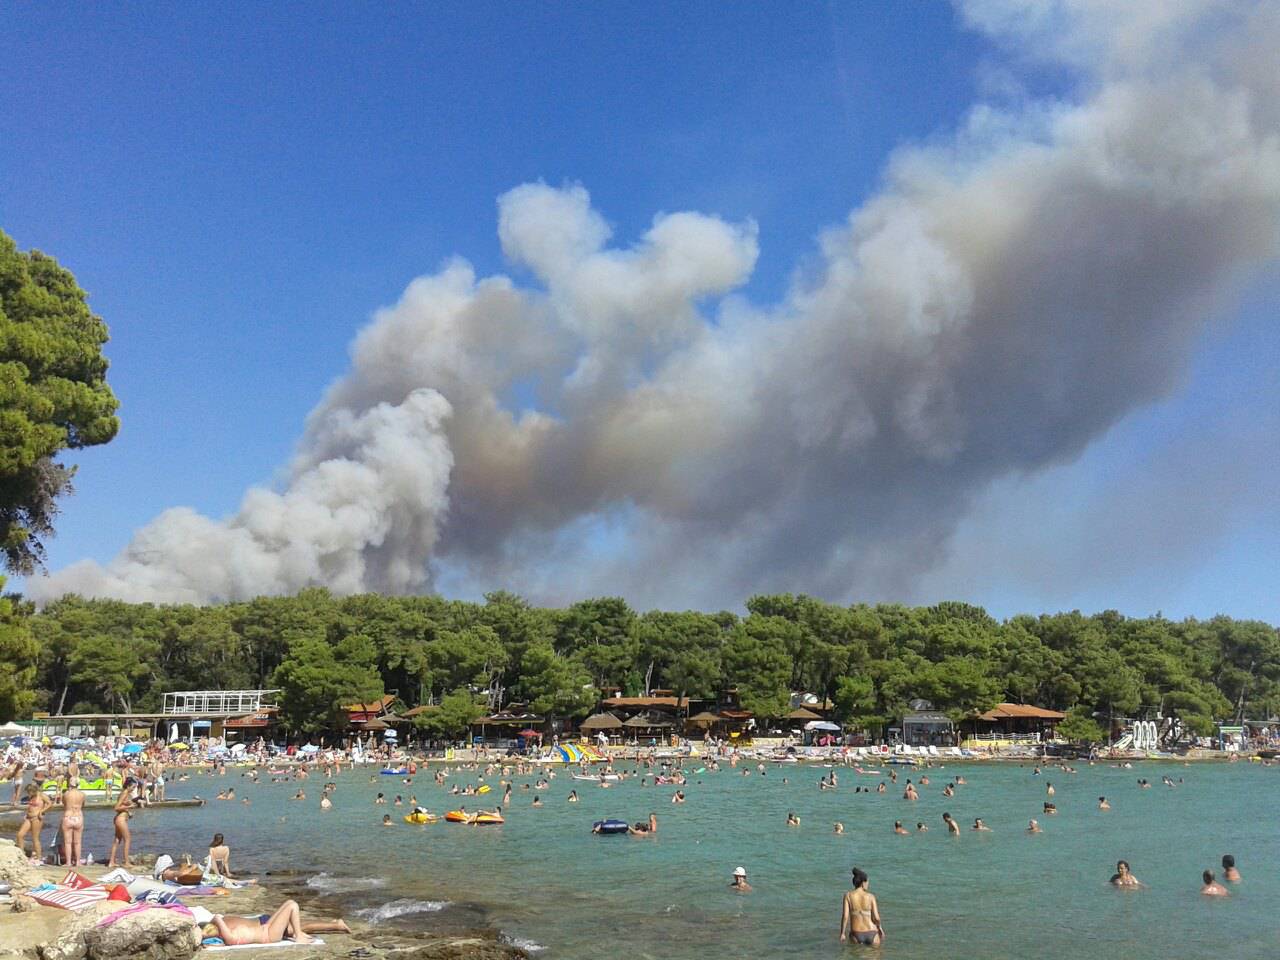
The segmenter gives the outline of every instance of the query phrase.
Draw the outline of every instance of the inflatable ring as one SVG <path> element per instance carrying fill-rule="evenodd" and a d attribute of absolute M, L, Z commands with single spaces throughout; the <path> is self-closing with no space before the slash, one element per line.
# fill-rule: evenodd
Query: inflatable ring
<path fill-rule="evenodd" d="M 626 834 L 629 828 L 627 822 L 617 819 L 613 818 L 597 821 L 593 825 L 593 833 L 608 835 Z"/>

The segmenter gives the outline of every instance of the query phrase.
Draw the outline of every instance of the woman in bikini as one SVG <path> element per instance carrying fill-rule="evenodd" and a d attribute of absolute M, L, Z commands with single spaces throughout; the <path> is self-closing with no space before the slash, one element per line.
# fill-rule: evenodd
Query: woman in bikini
<path fill-rule="evenodd" d="M 210 872 L 218 874 L 228 879 L 236 879 L 229 873 L 229 848 L 225 843 L 222 833 L 215 833 L 209 848 L 209 868 Z"/>
<path fill-rule="evenodd" d="M 84 793 L 79 787 L 79 778 L 71 777 L 68 788 L 63 795 L 63 812 L 60 828 L 62 833 L 64 857 L 69 865 L 75 866 L 82 862 L 82 842 L 84 823 L 84 805 L 86 797 Z"/>
<path fill-rule="evenodd" d="M 852 872 L 853 889 L 844 895 L 839 939 L 842 943 L 851 940 L 859 944 L 875 946 L 882 943 L 885 935 L 878 910 L 878 904 L 875 896 L 868 892 L 869 879 L 867 873 L 855 867 Z"/>
<path fill-rule="evenodd" d="M 109 857 L 108 868 L 116 866 L 116 856 L 117 848 L 123 845 L 123 857 L 121 865 L 127 867 L 129 863 L 129 854 L 131 838 L 128 821 L 135 806 L 135 783 L 131 778 L 127 778 L 122 786 L 120 795 L 114 807 L 115 814 L 113 824 L 114 834 Z"/>
<path fill-rule="evenodd" d="M 26 809 L 24 819 L 19 827 L 16 838 L 16 844 L 20 852 L 24 852 L 24 838 L 30 833 L 32 840 L 32 860 L 39 862 L 42 858 L 42 851 L 40 841 L 40 834 L 43 828 L 43 815 L 51 804 L 49 798 L 33 783 L 26 786 L 25 797 Z"/>
<path fill-rule="evenodd" d="M 293 900 L 287 900 L 271 915 L 264 914 L 257 917 L 245 917 L 214 915 L 210 924 L 204 929 L 208 935 L 210 926 L 216 929 L 216 935 L 228 946 L 251 944 L 278 944 L 287 938 L 304 945 L 314 940 L 308 933 L 351 933 L 345 921 L 302 921 L 298 904 Z"/>

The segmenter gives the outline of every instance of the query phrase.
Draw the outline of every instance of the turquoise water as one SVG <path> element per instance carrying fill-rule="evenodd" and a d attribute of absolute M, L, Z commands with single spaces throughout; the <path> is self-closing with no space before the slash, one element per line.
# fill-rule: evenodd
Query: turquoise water
<path fill-rule="evenodd" d="M 854 787 L 881 779 L 841 770 L 838 790 L 819 791 L 820 767 L 769 767 L 767 777 L 730 770 L 691 777 L 684 806 L 670 803 L 673 787 L 640 786 L 636 780 L 604 789 L 558 774 L 537 810 L 530 805 L 534 791 L 516 789 L 505 826 L 476 828 L 442 823 L 419 827 L 399 822 L 406 809 L 371 804 L 376 792 L 414 794 L 434 812 L 501 798 L 451 798 L 421 774 L 409 788 L 389 776 L 370 783 L 368 770 L 341 774 L 332 812 L 319 811 L 320 776 L 306 782 L 307 802 L 290 802 L 295 784 L 250 784 L 231 770 L 225 778 L 198 777 L 172 786 L 170 795 L 211 795 L 230 784 L 252 804 L 213 802 L 201 809 L 145 813 L 133 820 L 138 849 L 199 854 L 214 830 L 226 833 L 235 866 L 260 873 L 288 866 L 319 875 L 312 886 L 334 894 L 326 904 L 349 913 L 381 909 L 388 922 L 412 926 L 493 924 L 514 938 L 546 947 L 540 956 L 578 960 L 623 954 L 640 958 L 835 957 L 860 949 L 837 943 L 840 901 L 853 864 L 870 873 L 888 935 L 880 955 L 895 958 L 1072 958 L 1110 954 L 1137 960 L 1205 957 L 1268 958 L 1276 956 L 1277 824 L 1274 801 L 1277 769 L 1248 764 L 1191 766 L 1146 763 L 1129 770 L 1083 765 L 1075 776 L 1056 771 L 1034 778 L 1031 766 L 966 764 L 933 770 L 918 802 L 899 799 L 908 771 L 885 794 L 855 794 Z M 1200 872 L 1218 868 L 1222 853 L 1234 853 L 1245 880 L 1223 901 L 1198 895 Z M 634 821 L 658 813 L 660 834 L 652 839 L 592 836 L 591 822 L 610 815 Z M 1107 884 L 1117 858 L 1127 859 L 1147 888 L 1129 893 Z M 89 823 L 90 850 L 104 849 L 110 821 L 101 813 Z M 742 896 L 727 889 L 730 872 L 745 865 L 755 892 Z M 928 823 L 927 834 L 894 836 L 893 820 Z M 1054 783 L 1059 816 L 1041 816 L 1047 781 Z M 963 836 L 950 839 L 939 817 L 947 809 L 961 822 Z M 940 795 L 945 781 L 957 773 L 968 779 L 952 800 Z M 985 818 L 993 833 L 970 832 L 973 817 Z M 1032 815 L 1045 827 L 1041 836 L 1024 833 Z M 789 809 L 801 816 L 800 829 L 783 825 Z M 1173 789 L 1160 784 L 1161 774 L 1186 781 Z M 1098 795 L 1110 798 L 1112 811 L 1096 810 Z M 397 821 L 393 829 L 378 826 L 384 812 Z M 1149 790 L 1138 789 L 1138 776 L 1155 782 Z M 836 819 L 846 824 L 844 836 L 832 833 Z M 564 802 L 575 786 L 582 802 Z"/>

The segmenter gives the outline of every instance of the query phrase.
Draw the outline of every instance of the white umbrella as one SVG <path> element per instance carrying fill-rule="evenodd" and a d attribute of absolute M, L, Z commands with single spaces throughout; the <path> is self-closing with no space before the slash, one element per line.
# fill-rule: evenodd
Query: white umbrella
<path fill-rule="evenodd" d="M 815 720 L 805 724 L 804 729 L 807 731 L 819 730 L 824 731 L 839 731 L 841 727 L 837 724 L 825 721 Z"/>
<path fill-rule="evenodd" d="M 28 729 L 12 721 L 0 726 L 0 736 L 7 736 L 5 737 L 24 735 L 28 733 Z"/>

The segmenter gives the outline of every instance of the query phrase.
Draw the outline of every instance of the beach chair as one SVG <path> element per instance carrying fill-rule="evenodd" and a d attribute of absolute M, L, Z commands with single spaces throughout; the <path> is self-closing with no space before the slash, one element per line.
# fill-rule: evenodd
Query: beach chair
<path fill-rule="evenodd" d="M 939 757 L 940 755 L 939 751 L 936 745 L 929 745 L 927 749 L 930 757 Z"/>

